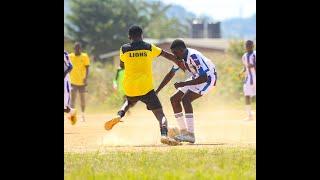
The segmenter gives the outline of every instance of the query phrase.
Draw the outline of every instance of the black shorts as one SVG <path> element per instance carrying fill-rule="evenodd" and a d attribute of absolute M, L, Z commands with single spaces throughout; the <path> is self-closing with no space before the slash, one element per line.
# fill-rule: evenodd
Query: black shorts
<path fill-rule="evenodd" d="M 128 99 L 129 106 L 136 104 L 139 101 L 141 101 L 146 104 L 148 110 L 153 110 L 162 108 L 162 106 L 159 99 L 156 94 L 154 90 L 152 90 L 146 94 L 145 95 L 132 97 L 126 96 L 127 101 Z"/>
<path fill-rule="evenodd" d="M 78 86 L 80 85 L 75 85 L 71 84 L 71 91 L 75 91 L 73 92 L 79 91 L 79 93 L 85 93 L 86 91 L 86 86 L 84 85 Z"/>

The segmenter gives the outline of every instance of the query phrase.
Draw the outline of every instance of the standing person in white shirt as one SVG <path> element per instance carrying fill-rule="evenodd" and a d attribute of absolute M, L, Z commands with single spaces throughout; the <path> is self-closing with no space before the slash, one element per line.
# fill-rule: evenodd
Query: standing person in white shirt
<path fill-rule="evenodd" d="M 246 52 L 242 57 L 242 62 L 244 66 L 244 68 L 241 74 L 245 73 L 245 78 L 243 87 L 243 91 L 245 96 L 245 100 L 246 110 L 248 114 L 247 120 L 253 120 L 253 115 L 251 109 L 251 99 L 256 96 L 256 51 L 253 50 L 254 46 L 254 45 L 253 41 L 249 40 L 245 42 Z"/>

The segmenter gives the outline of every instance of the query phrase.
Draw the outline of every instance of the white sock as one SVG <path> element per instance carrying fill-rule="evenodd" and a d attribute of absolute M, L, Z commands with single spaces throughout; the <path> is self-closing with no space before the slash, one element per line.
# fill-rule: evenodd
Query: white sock
<path fill-rule="evenodd" d="M 248 114 L 248 116 L 251 116 L 252 114 L 251 109 L 251 105 L 246 105 L 246 110 Z"/>
<path fill-rule="evenodd" d="M 186 113 L 185 116 L 186 121 L 188 129 L 188 132 L 194 133 L 194 122 L 193 113 Z"/>
<path fill-rule="evenodd" d="M 178 113 L 174 114 L 177 121 L 178 125 L 180 129 L 180 130 L 185 129 L 187 129 L 186 126 L 183 114 L 181 111 L 180 113 Z"/>

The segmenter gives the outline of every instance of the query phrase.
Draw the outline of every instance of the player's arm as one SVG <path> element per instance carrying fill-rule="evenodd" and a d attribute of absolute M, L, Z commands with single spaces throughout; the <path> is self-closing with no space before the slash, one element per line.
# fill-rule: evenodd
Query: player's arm
<path fill-rule="evenodd" d="M 64 79 L 68 73 L 71 72 L 72 68 L 72 66 L 70 70 L 69 69 L 64 72 Z"/>
<path fill-rule="evenodd" d="M 241 72 L 239 74 L 240 79 L 241 78 L 246 70 L 245 62 L 245 58 L 246 57 L 242 56 L 242 60 L 243 68 Z"/>
<path fill-rule="evenodd" d="M 116 90 L 118 86 L 117 83 L 117 79 L 118 81 L 120 71 L 124 68 L 124 65 L 122 61 L 120 61 L 120 66 L 117 70 L 116 75 L 113 81 L 113 88 Z"/>
<path fill-rule="evenodd" d="M 201 84 L 208 81 L 208 77 L 207 74 L 201 74 L 198 78 L 191 80 L 182 82 L 178 82 L 174 84 L 174 85 L 176 89 L 180 87 L 188 86 L 193 85 Z"/>
<path fill-rule="evenodd" d="M 87 80 L 89 75 L 89 71 L 90 61 L 89 57 L 86 53 L 85 56 L 85 61 L 84 59 L 85 72 L 86 70 L 85 76 L 83 81 L 84 85 L 87 85 Z"/>
<path fill-rule="evenodd" d="M 113 87 L 116 91 L 117 87 L 117 81 L 119 74 L 120 69 L 117 69 L 116 75 L 113 81 Z"/>
<path fill-rule="evenodd" d="M 179 70 L 174 67 L 172 67 L 172 69 L 168 72 L 164 78 L 155 92 L 156 92 L 157 95 L 161 90 L 161 89 L 167 85 L 174 76 L 176 72 L 177 70 Z"/>
<path fill-rule="evenodd" d="M 86 73 L 84 80 L 84 84 L 87 85 L 87 80 L 89 73 L 89 66 L 90 65 L 86 66 L 85 65 Z"/>
<path fill-rule="evenodd" d="M 162 50 L 160 56 L 161 56 L 173 62 L 178 66 L 180 66 L 178 67 L 184 71 L 186 70 L 186 68 L 184 64 L 184 63 L 171 53 L 168 52 L 164 50 Z"/>
<path fill-rule="evenodd" d="M 244 65 L 243 68 L 241 72 L 240 71 L 241 74 L 245 72 L 246 71 L 246 67 Z"/>
<path fill-rule="evenodd" d="M 68 73 L 70 73 L 73 67 L 70 61 L 69 56 L 67 52 L 64 52 L 64 62 L 66 69 L 64 72 L 64 79 Z"/>

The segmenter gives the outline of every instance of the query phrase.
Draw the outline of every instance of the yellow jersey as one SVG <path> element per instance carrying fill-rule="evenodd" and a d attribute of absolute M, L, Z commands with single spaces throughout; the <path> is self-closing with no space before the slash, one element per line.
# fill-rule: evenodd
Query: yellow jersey
<path fill-rule="evenodd" d="M 84 85 L 84 83 L 83 81 L 86 75 L 86 67 L 90 65 L 90 60 L 87 54 L 86 53 L 82 53 L 78 56 L 77 56 L 73 53 L 72 52 L 69 56 L 70 59 L 73 66 L 73 68 L 71 72 L 70 71 L 70 76 L 71 84 L 80 86 Z"/>
<path fill-rule="evenodd" d="M 123 45 L 120 49 L 120 60 L 124 63 L 125 71 L 123 83 L 124 89 L 126 95 L 132 97 L 137 96 L 141 96 L 146 94 L 150 91 L 154 89 L 153 85 L 152 68 L 152 63 L 153 59 L 160 55 L 163 50 L 152 44 L 149 44 L 143 41 L 137 41 Z"/>

